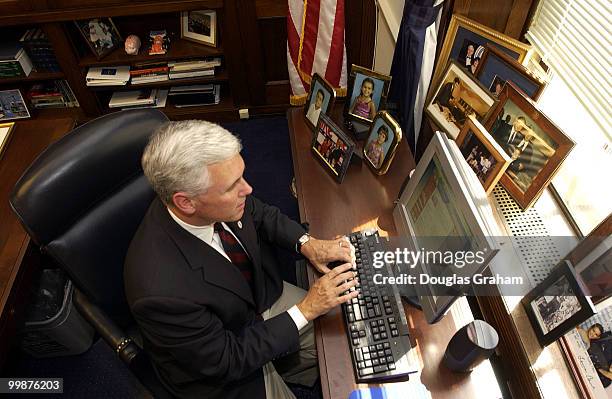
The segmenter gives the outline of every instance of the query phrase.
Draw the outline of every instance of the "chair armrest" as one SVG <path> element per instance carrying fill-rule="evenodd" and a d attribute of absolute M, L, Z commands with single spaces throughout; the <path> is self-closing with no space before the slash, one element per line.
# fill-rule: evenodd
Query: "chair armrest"
<path fill-rule="evenodd" d="M 131 339 L 127 334 L 123 331 L 98 307 L 89 301 L 85 295 L 79 290 L 75 288 L 73 299 L 73 303 L 79 312 L 94 328 L 100 335 L 115 351 L 124 362 L 129 365 L 141 350 Z"/>

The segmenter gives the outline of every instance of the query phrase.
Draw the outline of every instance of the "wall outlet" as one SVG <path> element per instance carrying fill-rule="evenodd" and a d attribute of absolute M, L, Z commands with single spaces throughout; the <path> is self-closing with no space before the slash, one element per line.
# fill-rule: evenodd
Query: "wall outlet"
<path fill-rule="evenodd" d="M 241 120 L 245 119 L 249 119 L 249 110 L 247 109 L 239 109 L 239 116 Z"/>

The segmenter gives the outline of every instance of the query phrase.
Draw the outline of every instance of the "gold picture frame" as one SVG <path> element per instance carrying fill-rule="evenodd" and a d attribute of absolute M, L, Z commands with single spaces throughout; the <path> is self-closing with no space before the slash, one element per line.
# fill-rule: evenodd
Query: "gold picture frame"
<path fill-rule="evenodd" d="M 316 72 L 312 77 L 310 85 L 310 91 L 308 95 L 307 100 L 304 106 L 304 119 L 306 123 L 313 132 L 315 131 L 318 123 L 318 119 L 320 114 L 330 115 L 336 99 L 336 93 L 332 85 Z M 320 106 L 319 111 L 316 110 L 316 103 L 318 100 L 318 94 L 320 90 L 323 95 Z"/>
<path fill-rule="evenodd" d="M 499 180 L 500 180 L 510 163 L 511 159 L 504 150 L 487 131 L 481 123 L 476 120 L 472 115 L 466 121 L 456 140 L 457 146 L 483 186 L 486 193 L 490 194 Z"/>
<path fill-rule="evenodd" d="M 7 147 L 11 137 L 12 133 L 13 132 L 15 123 L 14 122 L 10 122 L 8 123 L 0 123 L 0 159 L 1 159 L 6 148 Z"/>
<path fill-rule="evenodd" d="M 510 56 L 518 62 L 522 64 L 526 63 L 530 54 L 531 46 L 501 33 L 470 19 L 460 15 L 454 14 L 451 19 L 441 51 L 434 72 L 432 82 L 437 83 L 444 71 L 449 59 L 454 59 L 459 62 L 462 57 L 466 63 L 468 58 L 463 56 L 463 52 L 468 52 L 468 48 L 470 44 L 479 46 L 473 48 L 474 58 L 479 60 L 487 44 L 492 43 L 503 49 Z M 466 67 L 463 69 L 470 69 Z"/>
<path fill-rule="evenodd" d="M 453 139 L 456 139 L 469 115 L 475 114 L 480 122 L 486 121 L 493 110 L 498 101 L 488 89 L 467 72 L 456 61 L 450 60 L 438 84 L 431 87 L 430 95 L 425 104 L 425 112 L 430 119 Z"/>
<path fill-rule="evenodd" d="M 402 137 L 402 132 L 401 128 L 395 119 L 386 111 L 379 111 L 375 117 L 369 130 L 367 139 L 364 144 L 362 152 L 365 161 L 368 165 L 376 174 L 381 175 L 385 174 L 388 170 Z M 381 134 L 385 135 L 385 141 L 380 143 Z"/>
<path fill-rule="evenodd" d="M 345 112 L 346 116 L 354 120 L 362 122 L 367 124 L 371 124 L 377 113 L 386 107 L 386 104 L 391 80 L 391 76 L 382 74 L 366 68 L 353 64 L 351 67 L 351 72 L 349 78 L 347 97 Z M 362 96 L 362 88 L 366 83 L 370 83 L 370 96 L 371 100 L 364 104 L 370 104 L 367 115 L 364 114 L 365 109 L 355 110 L 358 105 L 357 99 Z"/>

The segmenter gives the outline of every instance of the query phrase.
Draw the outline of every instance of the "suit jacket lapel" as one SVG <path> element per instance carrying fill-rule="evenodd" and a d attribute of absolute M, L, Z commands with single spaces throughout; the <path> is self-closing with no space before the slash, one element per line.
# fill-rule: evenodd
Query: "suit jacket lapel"
<path fill-rule="evenodd" d="M 251 290 L 246 281 L 238 269 L 214 248 L 197 238 L 177 224 L 170 216 L 165 206 L 158 198 L 156 198 L 155 217 L 176 244 L 189 264 L 194 269 L 202 269 L 203 278 L 209 283 L 230 291 L 237 295 L 255 307 L 255 303 Z"/>

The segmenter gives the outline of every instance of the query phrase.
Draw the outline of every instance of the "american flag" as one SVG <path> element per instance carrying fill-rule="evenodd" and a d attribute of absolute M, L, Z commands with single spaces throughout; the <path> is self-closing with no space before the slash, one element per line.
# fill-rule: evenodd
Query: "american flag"
<path fill-rule="evenodd" d="M 344 40 L 345 21 L 344 16 L 345 0 L 288 0 L 288 6 L 287 29 L 288 33 L 287 52 L 289 74 L 291 89 L 290 104 L 295 105 L 301 105 L 305 103 L 310 88 L 311 76 L 316 72 L 323 77 L 335 88 L 337 96 L 345 96 L 347 83 L 346 51 Z"/>

